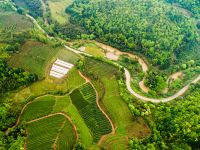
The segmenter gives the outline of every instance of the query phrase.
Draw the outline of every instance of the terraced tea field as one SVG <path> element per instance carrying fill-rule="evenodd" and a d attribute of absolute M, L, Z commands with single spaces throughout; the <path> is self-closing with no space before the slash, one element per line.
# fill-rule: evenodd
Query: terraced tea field
<path fill-rule="evenodd" d="M 41 150 L 48 149 L 48 150 L 52 149 L 61 150 L 68 150 L 73 149 L 74 146 L 78 138 L 78 135 L 76 127 L 71 120 L 71 118 L 67 116 L 64 112 L 64 108 L 65 109 L 70 105 L 71 101 L 69 97 L 67 96 L 58 97 L 54 96 L 46 95 L 47 96 L 42 96 L 37 98 L 31 102 L 28 103 L 24 108 L 21 114 L 22 114 L 20 118 L 20 123 L 25 123 L 26 127 L 27 134 L 26 143 L 25 145 L 27 150 L 36 150 L 34 149 Z"/>
<path fill-rule="evenodd" d="M 117 128 L 116 129 L 116 134 L 114 135 L 110 135 L 106 136 L 104 140 L 100 144 L 103 148 L 108 149 L 116 149 L 115 145 L 119 144 L 120 142 L 120 147 L 123 149 L 127 147 L 127 138 L 135 132 L 141 132 L 142 134 L 149 135 L 149 132 L 146 132 L 147 130 L 142 130 L 143 128 L 143 124 L 136 122 L 138 121 L 133 121 L 131 112 L 130 112 L 128 107 L 124 100 L 122 99 L 120 95 L 118 82 L 117 78 L 119 74 L 119 69 L 116 67 L 98 60 L 95 60 L 90 58 L 86 58 L 85 61 L 85 68 L 84 72 L 92 81 L 94 85 L 98 92 L 99 93 L 104 93 L 101 101 L 99 101 L 111 118 Z M 134 130 L 128 131 L 129 127 L 130 127 L 136 124 L 141 127 Z M 105 143 L 111 143 L 108 141 L 112 141 L 112 144 L 102 144 Z M 104 89 L 102 89 L 100 84 L 103 84 Z M 149 129 L 147 126 L 148 130 L 149 131 Z"/>
<path fill-rule="evenodd" d="M 96 95 L 94 90 L 92 86 L 88 83 L 86 84 L 85 84 L 78 89 L 76 90 L 70 95 L 73 103 L 77 108 L 78 109 L 80 114 L 84 120 L 86 124 L 92 133 L 94 142 L 98 142 L 101 136 L 107 134 L 111 132 L 111 126 L 108 120 L 104 115 L 99 109 L 96 103 Z"/>
<path fill-rule="evenodd" d="M 30 121 L 34 119 L 40 118 L 44 116 L 49 115 L 52 111 L 55 104 L 55 97 L 51 96 L 43 96 L 41 97 L 40 97 L 33 101 L 32 103 L 28 104 L 24 110 L 20 120 L 23 121 Z"/>
<path fill-rule="evenodd" d="M 34 121 L 35 122 L 28 123 L 27 128 L 28 138 L 27 136 L 26 148 L 29 150 L 46 150 L 55 149 L 60 150 L 69 149 L 69 150 L 73 148 L 75 143 L 76 143 L 76 136 L 73 128 L 71 124 L 64 115 L 63 115 L 57 114 L 59 115 L 54 115 L 43 119 Z"/>

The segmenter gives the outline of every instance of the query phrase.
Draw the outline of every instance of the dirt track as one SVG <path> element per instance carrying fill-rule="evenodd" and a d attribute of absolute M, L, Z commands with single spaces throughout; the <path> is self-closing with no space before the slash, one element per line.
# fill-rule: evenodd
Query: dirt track
<path fill-rule="evenodd" d="M 130 72 L 126 69 L 125 68 L 126 84 L 127 88 L 131 94 L 140 99 L 144 101 L 149 101 L 154 103 L 158 103 L 162 102 L 165 103 L 175 99 L 182 95 L 189 89 L 190 85 L 190 84 L 194 84 L 198 82 L 200 79 L 200 75 L 196 78 L 189 84 L 184 87 L 175 94 L 174 95 L 167 98 L 159 99 L 148 98 L 141 95 L 140 95 L 134 91 L 133 90 L 131 87 L 131 79 Z"/>

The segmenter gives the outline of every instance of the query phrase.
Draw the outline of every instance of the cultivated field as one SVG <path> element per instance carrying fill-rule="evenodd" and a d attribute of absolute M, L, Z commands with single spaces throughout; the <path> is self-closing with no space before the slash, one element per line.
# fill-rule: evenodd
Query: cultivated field
<path fill-rule="evenodd" d="M 22 15 L 20 15 L 15 12 L 9 11 L 5 12 L 1 12 L 1 9 L 0 11 L 0 42 L 9 42 L 13 40 L 13 35 L 15 35 L 28 30 L 33 28 L 34 26 L 31 21 L 24 16 Z"/>
<path fill-rule="evenodd" d="M 28 29 L 33 28 L 33 23 L 26 17 L 22 15 L 20 15 L 14 12 L 7 12 L 3 13 L 0 13 L 0 20 L 1 20 L 0 24 L 0 28 L 3 29 L 8 30 L 6 31 L 19 32 L 24 31 Z"/>
<path fill-rule="evenodd" d="M 97 45 L 96 46 L 95 42 L 87 40 L 86 41 L 82 40 L 77 40 L 75 41 L 71 43 L 70 43 L 72 47 L 79 50 L 94 56 L 97 57 L 104 57 L 105 55 L 105 51 Z"/>
<path fill-rule="evenodd" d="M 65 14 L 65 10 L 72 2 L 72 0 L 48 0 L 48 3 L 52 17 L 53 19 L 57 21 L 61 24 L 67 23 L 69 19 L 69 16 L 66 12 Z"/>
<path fill-rule="evenodd" d="M 101 136 L 107 134 L 111 132 L 111 126 L 109 122 L 102 112 L 99 109 L 96 103 L 96 95 L 94 90 L 90 84 L 84 84 L 83 86 L 76 90 L 70 95 L 73 103 L 76 106 L 89 129 L 91 130 L 93 136 L 94 142 L 98 142 Z"/>
<path fill-rule="evenodd" d="M 98 93 L 102 93 L 103 88 L 99 88 L 99 83 L 103 83 L 105 93 L 104 96 L 100 102 L 105 109 L 109 114 L 116 127 L 116 133 L 115 135 L 106 137 L 103 143 L 110 140 L 112 141 L 113 145 L 115 145 L 120 142 L 121 148 L 125 149 L 127 145 L 127 141 L 126 140 L 129 135 L 133 135 L 135 131 L 136 132 L 141 132 L 141 134 L 148 134 L 150 133 L 145 131 L 147 130 L 143 130 L 144 126 L 144 124 L 139 122 L 139 124 L 137 121 L 133 121 L 132 115 L 127 105 L 121 97 L 119 92 L 119 88 L 117 78 L 117 76 L 119 73 L 117 68 L 113 66 L 100 61 L 95 60 L 88 58 L 86 58 L 86 68 L 85 72 L 92 80 L 92 81 L 97 89 Z M 128 130 L 130 127 L 136 125 L 136 124 L 141 127 L 134 130 Z M 106 145 L 102 145 L 103 147 L 107 149 Z M 149 131 L 147 126 L 144 127 Z M 119 136 L 122 138 L 114 138 L 117 137 Z M 94 75 L 90 75 L 91 72 Z M 112 145 L 107 144 L 110 146 Z"/>
<path fill-rule="evenodd" d="M 70 116 L 77 128 L 78 134 L 79 132 L 79 137 L 78 141 L 82 143 L 87 147 L 90 147 L 93 143 L 93 138 L 90 131 L 88 127 L 85 123 L 83 118 L 81 116 L 79 112 L 75 106 L 71 103 L 68 107 L 63 107 L 63 111 L 67 113 Z M 70 103 L 71 101 L 70 97 L 69 96 L 68 99 L 70 99 Z M 66 102 L 67 101 L 63 102 L 66 103 Z"/>
<path fill-rule="evenodd" d="M 72 149 L 77 139 L 77 135 L 76 127 L 72 125 L 73 121 L 71 123 L 71 119 L 69 119 L 69 117 L 65 115 L 64 111 L 71 103 L 69 96 L 55 96 L 45 95 L 47 96 L 42 96 L 37 98 L 28 104 L 22 112 L 22 114 L 20 118 L 20 123 L 25 123 L 27 130 L 26 128 L 27 133 L 26 146 L 27 150 L 32 150 L 39 149 L 37 150 L 50 149 L 62 150 L 67 149 Z"/>
<path fill-rule="evenodd" d="M 9 60 L 8 62 L 10 66 L 15 67 L 19 67 L 23 68 L 28 71 L 36 74 L 41 78 L 45 76 L 45 73 L 48 66 L 49 66 L 53 59 L 59 58 L 63 60 L 71 63 L 75 63 L 79 58 L 77 55 L 72 53 L 72 52 L 68 51 L 65 49 L 60 47 L 56 48 L 53 48 L 51 44 L 45 44 L 40 42 L 32 41 L 28 41 L 21 47 L 20 51 L 21 52 L 17 54 L 13 54 L 13 55 Z"/>
<path fill-rule="evenodd" d="M 80 59 L 78 55 L 70 51 L 65 49 L 62 49 L 58 52 L 57 57 L 58 58 L 62 60 L 70 63 L 75 64 L 77 61 L 78 60 Z"/>
<path fill-rule="evenodd" d="M 58 114 L 58 115 L 51 116 L 46 118 L 29 123 L 28 123 L 27 127 L 27 131 L 28 135 L 26 142 L 26 146 L 27 150 L 41 150 L 48 149 L 48 150 L 52 149 L 61 150 L 67 149 L 71 149 L 73 148 L 76 141 L 76 136 L 73 128 L 71 124 L 64 115 L 62 115 Z"/>
<path fill-rule="evenodd" d="M 40 78 L 44 77 L 45 72 L 47 67 L 52 59 L 53 59 L 60 49 L 61 48 L 54 48 L 50 45 L 39 42 L 33 41 L 28 41 L 21 47 L 20 52 L 21 53 L 15 54 L 13 55 L 8 62 L 10 66 L 15 67 L 19 67 L 23 68 L 29 72 L 37 74 Z"/>
<path fill-rule="evenodd" d="M 23 112 L 23 113 L 20 120 L 23 121 L 30 121 L 34 119 L 40 118 L 44 116 L 49 115 L 53 110 L 53 108 L 55 104 L 55 98 L 52 96 L 43 96 L 38 98 L 28 105 L 27 106 Z"/>

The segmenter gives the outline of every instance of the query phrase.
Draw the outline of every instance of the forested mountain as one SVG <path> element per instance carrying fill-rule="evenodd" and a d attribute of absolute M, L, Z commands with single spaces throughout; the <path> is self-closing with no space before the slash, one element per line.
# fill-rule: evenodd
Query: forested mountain
<path fill-rule="evenodd" d="M 193 53 L 194 47 L 199 44 L 199 37 L 198 30 L 196 26 L 191 19 L 188 18 L 176 10 L 170 5 L 165 2 L 160 1 L 156 0 L 155 1 L 137 0 L 125 0 L 121 1 L 113 0 L 93 0 L 89 1 L 83 0 L 75 0 L 73 4 L 66 10 L 72 14 L 71 20 L 80 24 L 91 34 L 95 35 L 97 39 L 116 47 L 124 51 L 128 50 L 138 52 L 143 54 L 149 58 L 154 65 L 159 65 L 163 68 L 167 68 L 172 64 L 184 58 L 183 54 L 189 52 Z"/>

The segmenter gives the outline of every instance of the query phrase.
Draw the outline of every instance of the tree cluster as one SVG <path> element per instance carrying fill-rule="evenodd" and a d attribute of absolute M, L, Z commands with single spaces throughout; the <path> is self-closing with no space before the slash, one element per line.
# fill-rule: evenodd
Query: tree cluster
<path fill-rule="evenodd" d="M 167 85 L 166 81 L 166 77 L 162 74 L 159 73 L 155 71 L 149 71 L 147 74 L 147 75 L 145 79 L 145 85 L 149 87 L 152 91 L 158 92 L 162 92 L 162 91 Z"/>
<path fill-rule="evenodd" d="M 159 104 L 156 108 L 156 109 L 151 110 L 153 119 L 154 121 L 149 123 L 152 129 L 152 135 L 148 138 L 140 140 L 138 139 L 134 139 L 130 140 L 129 144 L 132 149 L 166 149 L 175 150 L 179 149 L 183 150 L 198 149 L 200 145 L 200 134 L 199 125 L 200 107 L 199 103 L 200 95 L 200 86 L 197 86 L 193 88 L 193 92 L 186 97 L 182 100 L 178 101 L 173 104 Z"/>
<path fill-rule="evenodd" d="M 174 3 L 178 4 L 182 7 L 188 10 L 193 13 L 193 14 L 196 18 L 200 18 L 200 1 L 198 0 L 165 0 L 170 3 Z"/>
<path fill-rule="evenodd" d="M 33 82 L 37 80 L 37 76 L 24 71 L 23 69 L 17 69 L 9 68 L 4 61 L 0 61 L 0 92 L 0 96 L 4 94 L 4 93 L 8 91 L 13 90 L 23 85 L 28 85 Z"/>
<path fill-rule="evenodd" d="M 40 0 L 23 0 L 26 4 L 29 10 L 29 14 L 35 18 L 42 17 L 43 15 L 42 5 Z M 23 10 L 22 11 L 23 13 Z"/>
<path fill-rule="evenodd" d="M 108 44 L 121 49 L 122 50 L 126 50 L 139 52 L 143 54 L 149 58 L 154 65 L 158 65 L 162 68 L 168 68 L 172 64 L 177 62 L 178 56 L 182 56 L 181 54 L 192 49 L 191 45 L 199 42 L 199 36 L 197 28 L 191 20 L 176 10 L 170 5 L 165 2 L 156 0 L 152 1 L 140 0 L 142 1 L 132 0 L 125 0 L 121 1 L 111 0 L 101 0 L 95 1 L 75 0 L 71 6 L 67 8 L 67 12 L 72 14 L 71 19 L 73 22 L 77 22 L 87 30 L 90 34 L 94 34 L 95 37 Z"/>

